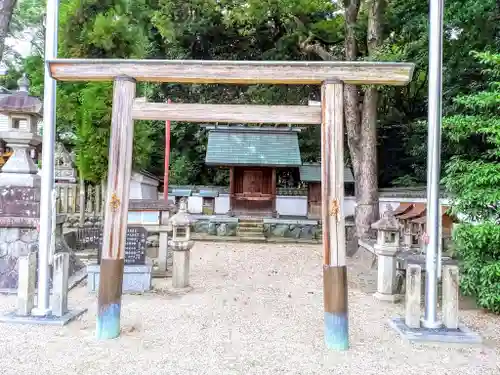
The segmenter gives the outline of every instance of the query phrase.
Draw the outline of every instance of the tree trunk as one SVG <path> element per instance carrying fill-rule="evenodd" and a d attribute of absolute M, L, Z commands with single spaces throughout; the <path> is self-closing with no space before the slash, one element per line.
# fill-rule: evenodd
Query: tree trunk
<path fill-rule="evenodd" d="M 377 116 L 378 92 L 376 88 L 369 86 L 361 96 L 361 90 L 358 86 L 346 84 L 344 88 L 344 106 L 348 148 L 350 153 L 355 180 L 356 198 L 357 205 L 355 211 L 356 237 L 363 238 L 369 235 L 371 224 L 378 218 L 379 212 L 378 186 L 377 149 Z M 355 35 L 361 0 L 344 0 L 345 18 L 345 39 L 344 44 L 346 61 L 356 61 L 358 57 L 358 47 Z M 368 15 L 367 40 L 369 56 L 373 54 L 382 42 L 382 26 L 381 22 L 384 0 L 366 0 Z M 321 45 L 308 43 L 311 38 L 305 41 L 301 43 L 301 47 L 304 51 L 316 54 L 324 60 L 334 60 Z M 327 54 L 331 58 L 325 58 Z"/>
<path fill-rule="evenodd" d="M 17 0 L 0 0 L 0 61 L 2 60 L 4 49 L 5 44 L 5 40 L 9 31 L 9 28 L 12 16 Z"/>
<path fill-rule="evenodd" d="M 358 175 L 356 181 L 356 231 L 359 238 L 365 237 L 369 234 L 371 224 L 378 219 L 379 213 L 378 186 L 377 149 L 377 122 L 378 90 L 374 87 L 370 87 L 365 90 L 363 101 L 363 107 L 361 117 L 361 129 L 358 147 Z M 368 14 L 368 24 L 366 36 L 369 56 L 373 56 L 376 50 L 382 43 L 382 11 L 385 0 L 371 0 L 367 2 Z"/>

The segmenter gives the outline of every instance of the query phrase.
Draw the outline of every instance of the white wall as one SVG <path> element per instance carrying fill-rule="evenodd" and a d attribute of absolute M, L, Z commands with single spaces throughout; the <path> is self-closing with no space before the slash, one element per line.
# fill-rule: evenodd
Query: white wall
<path fill-rule="evenodd" d="M 202 211 L 203 207 L 203 197 L 197 196 L 192 196 L 188 197 L 188 212 L 194 214 L 200 214 L 204 211 Z"/>
<path fill-rule="evenodd" d="M 300 216 L 304 217 L 307 216 L 308 204 L 306 196 L 276 196 L 276 210 L 279 216 Z"/>
<path fill-rule="evenodd" d="M 158 195 L 158 191 L 159 181 L 149 177 L 137 172 L 133 172 L 131 176 L 129 199 L 157 199 Z"/>
<path fill-rule="evenodd" d="M 227 214 L 230 208 L 230 205 L 229 194 L 219 194 L 219 196 L 215 198 L 214 209 L 214 213 L 217 214 Z"/>

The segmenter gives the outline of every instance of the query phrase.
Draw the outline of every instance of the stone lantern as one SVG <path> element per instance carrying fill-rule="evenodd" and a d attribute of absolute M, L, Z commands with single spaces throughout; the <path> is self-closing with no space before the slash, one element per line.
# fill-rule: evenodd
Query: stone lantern
<path fill-rule="evenodd" d="M 0 113 L 7 115 L 8 119 L 8 126 L 6 131 L 0 131 L 0 137 L 13 152 L 13 153 L 2 168 L 0 176 L 0 186 L 36 187 L 40 187 L 40 178 L 37 174 L 38 168 L 34 163 L 31 157 L 31 150 L 41 144 L 42 139 L 38 134 L 37 124 L 41 117 L 42 106 L 42 102 L 37 98 L 28 94 L 29 81 L 25 75 L 18 81 L 19 91 L 13 94 L 5 96 L 0 99 Z"/>
<path fill-rule="evenodd" d="M 400 225 L 390 205 L 388 205 L 380 220 L 372 224 L 372 228 L 377 230 L 377 240 L 374 246 L 375 252 L 377 256 L 378 273 L 377 284 L 377 291 L 374 296 L 380 300 L 392 302 L 396 302 L 401 298 L 396 292 L 396 256 L 399 250 L 400 242 Z"/>
<path fill-rule="evenodd" d="M 0 130 L 0 138 L 12 152 L 10 156 L 1 169 L 0 178 L 0 244 L 2 248 L 2 255 L 0 259 L 0 288 L 17 289 L 20 283 L 20 296 L 24 285 L 31 285 L 31 281 L 25 282 L 31 273 L 18 271 L 24 269 L 18 265 L 20 257 L 28 256 L 36 251 L 38 244 L 38 233 L 37 229 L 40 213 L 40 178 L 37 174 L 38 170 L 30 155 L 31 148 L 41 144 L 41 138 L 37 133 L 37 124 L 41 116 L 42 103 L 38 98 L 28 95 L 29 82 L 24 75 L 18 82 L 19 88 L 17 92 L 4 95 L 0 98 L 0 113 L 6 115 L 8 119 L 7 129 Z M 34 288 L 25 294 L 23 312 L 28 313 L 34 297 Z M 36 268 L 36 263 L 27 265 L 26 269 Z M 36 254 L 30 258 L 36 262 Z"/>
<path fill-rule="evenodd" d="M 169 219 L 172 226 L 172 238 L 168 243 L 169 247 L 173 250 L 173 261 L 172 282 L 173 288 L 185 288 L 189 286 L 190 251 L 193 246 L 194 242 L 190 240 L 190 226 L 193 221 L 187 210 L 187 203 L 185 199 L 181 199 L 178 212 Z"/>

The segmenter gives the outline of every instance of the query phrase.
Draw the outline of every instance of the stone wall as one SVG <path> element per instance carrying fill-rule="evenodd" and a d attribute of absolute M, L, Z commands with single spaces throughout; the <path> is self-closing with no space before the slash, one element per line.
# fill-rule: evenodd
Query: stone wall
<path fill-rule="evenodd" d="M 318 221 L 310 220 L 278 220 L 264 220 L 264 235 L 266 238 L 277 237 L 298 239 L 307 240 L 321 240 L 322 233 L 321 226 Z"/>
<path fill-rule="evenodd" d="M 4 292 L 15 292 L 18 286 L 18 260 L 20 256 L 26 256 L 30 251 L 38 252 L 39 231 L 35 228 L 12 228 L 0 227 L 0 290 Z M 55 254 L 65 252 L 70 254 L 69 275 L 72 276 L 84 266 L 80 260 L 76 257 L 72 249 L 65 240 L 72 241 L 72 235 L 62 235 L 62 229 L 56 232 L 55 249 Z M 57 226 L 61 227 L 63 218 Z"/>
<path fill-rule="evenodd" d="M 223 218 L 225 219 L 212 220 L 208 220 L 200 219 L 194 222 L 191 226 L 192 233 L 201 234 L 208 234 L 208 235 L 225 237 L 230 236 L 236 236 L 237 232 L 238 222 L 238 218 Z"/>
<path fill-rule="evenodd" d="M 38 231 L 33 228 L 0 228 L 0 289 L 17 289 L 18 283 L 18 257 L 27 255 L 31 251 L 37 251 L 38 247 Z"/>

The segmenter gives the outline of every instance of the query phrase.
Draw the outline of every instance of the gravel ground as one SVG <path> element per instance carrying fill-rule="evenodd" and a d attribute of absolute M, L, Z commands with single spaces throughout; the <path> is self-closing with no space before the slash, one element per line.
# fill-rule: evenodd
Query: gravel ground
<path fill-rule="evenodd" d="M 371 295 L 355 288 L 357 280 L 351 280 L 349 300 L 352 348 L 346 352 L 332 352 L 325 349 L 323 342 L 323 315 L 320 247 L 316 245 L 265 245 L 221 243 L 197 243 L 192 253 L 191 277 L 192 291 L 183 294 L 175 293 L 168 288 L 168 282 L 158 283 L 155 293 L 124 296 L 122 312 L 123 335 L 117 340 L 98 341 L 94 338 L 96 298 L 87 294 L 83 285 L 70 293 L 70 305 L 88 307 L 90 311 L 80 319 L 63 328 L 0 324 L 1 375 L 120 374 L 212 374 L 220 375 L 243 374 L 299 374 L 304 375 L 321 374 L 364 375 L 378 374 L 432 375 L 499 374 L 500 329 L 499 318 L 476 311 L 462 312 L 462 322 L 483 334 L 485 345 L 480 348 L 457 348 L 417 346 L 402 341 L 386 324 L 389 317 L 402 314 L 402 305 L 391 305 L 376 301 Z M 8 311 L 15 306 L 15 296 L 0 296 L 0 311 Z M 356 264 L 350 264 L 350 270 L 356 269 Z"/>

